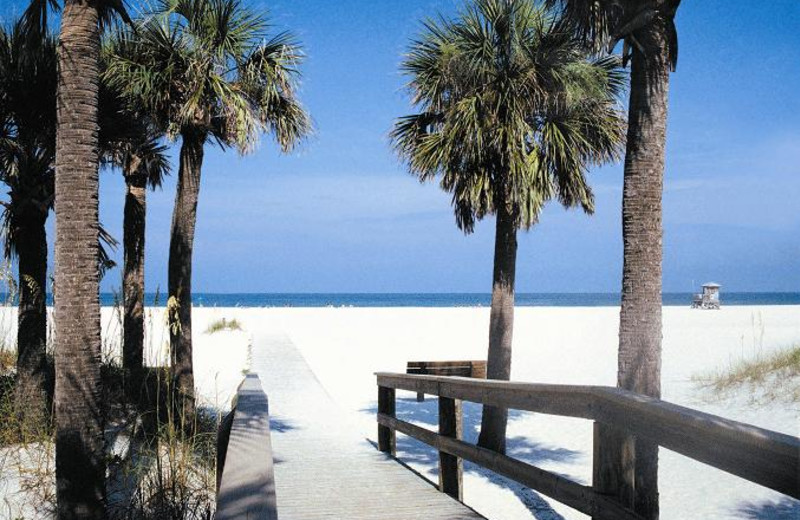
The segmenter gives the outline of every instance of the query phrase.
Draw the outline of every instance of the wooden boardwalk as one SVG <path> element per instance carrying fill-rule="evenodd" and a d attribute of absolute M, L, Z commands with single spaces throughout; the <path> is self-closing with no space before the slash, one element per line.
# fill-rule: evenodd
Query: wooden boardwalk
<path fill-rule="evenodd" d="M 433 486 L 393 459 L 381 453 L 361 435 L 351 419 L 353 412 L 344 411 L 334 402 L 321 385 L 296 347 L 284 336 L 256 336 L 253 346 L 252 371 L 258 373 L 269 399 L 278 511 L 280 520 L 346 519 L 351 520 L 373 519 L 390 520 L 422 519 L 431 520 L 475 520 L 485 518 L 439 491 Z"/>

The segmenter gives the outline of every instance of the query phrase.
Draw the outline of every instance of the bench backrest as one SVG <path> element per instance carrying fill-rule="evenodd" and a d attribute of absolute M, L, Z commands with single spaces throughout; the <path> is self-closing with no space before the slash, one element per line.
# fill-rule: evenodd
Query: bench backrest
<path fill-rule="evenodd" d="M 470 377 L 482 379 L 486 378 L 486 360 L 456 360 L 454 361 L 409 361 L 407 364 L 406 374 L 412 374 Z"/>

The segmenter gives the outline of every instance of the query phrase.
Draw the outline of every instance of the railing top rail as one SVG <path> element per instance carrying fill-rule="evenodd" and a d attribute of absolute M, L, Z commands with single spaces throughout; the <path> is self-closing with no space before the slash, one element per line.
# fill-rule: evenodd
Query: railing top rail
<path fill-rule="evenodd" d="M 664 447 L 731 473 L 794 497 L 800 498 L 800 438 L 746 424 L 613 387 L 527 383 L 476 379 L 448 376 L 411 375 L 398 373 L 379 372 L 375 374 L 379 386 L 424 393 L 514 409 L 595 420 L 631 434 L 646 438 Z"/>
<path fill-rule="evenodd" d="M 273 459 L 270 435 L 268 399 L 262 388 L 259 377 L 255 374 L 248 374 L 238 389 L 230 432 L 225 455 L 217 498 L 217 510 L 215 518 L 219 520 L 246 518 L 258 518 L 266 520 L 277 520 L 277 504 L 275 490 Z"/>

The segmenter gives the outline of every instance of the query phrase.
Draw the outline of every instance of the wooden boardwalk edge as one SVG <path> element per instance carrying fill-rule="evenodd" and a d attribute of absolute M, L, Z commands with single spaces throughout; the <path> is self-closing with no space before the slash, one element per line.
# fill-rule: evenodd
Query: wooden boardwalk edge
<path fill-rule="evenodd" d="M 277 520 L 278 516 L 274 469 L 270 430 L 268 399 L 262 388 L 259 377 L 254 374 L 248 374 L 240 386 L 237 395 L 235 407 L 231 414 L 233 419 L 222 425 L 219 439 L 218 452 L 221 454 L 219 468 L 216 520 L 254 519 L 263 520 Z"/>

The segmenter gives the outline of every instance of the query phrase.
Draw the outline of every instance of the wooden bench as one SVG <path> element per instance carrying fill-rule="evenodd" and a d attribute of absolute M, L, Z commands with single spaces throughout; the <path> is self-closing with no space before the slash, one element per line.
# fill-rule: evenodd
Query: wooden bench
<path fill-rule="evenodd" d="M 487 369 L 487 362 L 484 360 L 457 360 L 453 361 L 408 361 L 406 370 L 406 374 L 467 377 L 479 379 L 486 379 Z M 419 392 L 417 395 L 417 401 L 420 402 L 424 401 L 425 393 Z"/>

